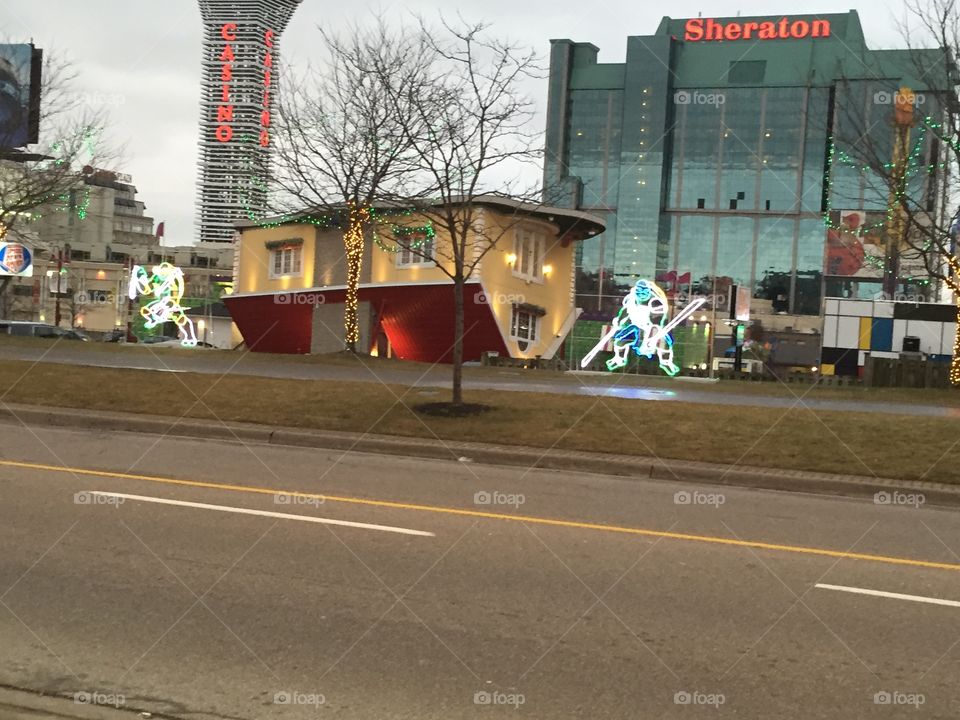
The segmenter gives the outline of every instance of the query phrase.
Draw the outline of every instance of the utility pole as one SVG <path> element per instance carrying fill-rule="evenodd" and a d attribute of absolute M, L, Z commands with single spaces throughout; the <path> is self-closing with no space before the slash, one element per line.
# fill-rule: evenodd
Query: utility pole
<path fill-rule="evenodd" d="M 61 321 L 61 301 L 62 283 L 63 261 L 63 248 L 57 250 L 57 268 L 55 277 L 56 281 L 55 310 L 55 326 L 59 328 Z"/>
<path fill-rule="evenodd" d="M 132 311 L 133 301 L 130 296 L 129 287 L 133 280 L 133 261 L 131 257 L 127 257 L 127 286 L 126 291 L 127 295 L 127 299 L 126 342 L 136 342 L 136 338 L 133 333 Z"/>

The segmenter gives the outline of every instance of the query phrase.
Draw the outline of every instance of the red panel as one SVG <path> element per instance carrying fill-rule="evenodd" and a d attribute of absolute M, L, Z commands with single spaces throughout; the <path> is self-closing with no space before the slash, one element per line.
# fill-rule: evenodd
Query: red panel
<path fill-rule="evenodd" d="M 271 295 L 244 297 L 225 297 L 225 303 L 250 350 L 258 352 L 301 354 L 310 352 L 312 331 L 312 304 L 293 301 L 306 294 L 285 293 L 281 295 Z M 278 296 L 290 299 L 289 303 L 277 303 Z"/>
<path fill-rule="evenodd" d="M 443 285 L 360 288 L 359 300 L 369 302 L 380 315 L 381 324 L 390 341 L 395 356 L 403 360 L 451 363 L 454 334 L 453 284 Z M 255 351 L 283 353 L 308 353 L 310 348 L 313 303 L 339 304 L 344 301 L 344 290 L 321 293 L 284 293 L 292 302 L 280 304 L 274 301 L 275 296 L 239 297 L 226 299 L 226 303 L 248 346 Z M 464 303 L 464 360 L 478 360 L 483 351 L 498 351 L 502 356 L 508 353 L 489 305 L 473 301 L 479 285 L 466 285 Z"/>

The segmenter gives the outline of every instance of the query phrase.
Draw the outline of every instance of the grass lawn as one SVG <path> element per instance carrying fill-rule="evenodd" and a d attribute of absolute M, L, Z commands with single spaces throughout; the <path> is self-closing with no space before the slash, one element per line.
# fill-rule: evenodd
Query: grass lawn
<path fill-rule="evenodd" d="M 405 406 L 446 399 L 446 392 L 367 383 L 311 381 L 99 368 L 0 360 L 0 396 L 6 402 L 149 413 L 327 429 L 586 450 L 908 479 L 960 483 L 960 420 L 888 414 L 842 413 L 630 400 L 512 392 L 467 392 L 467 400 L 492 405 L 492 411 L 473 417 L 452 419 L 417 416 Z"/>
<path fill-rule="evenodd" d="M 754 382 L 727 380 L 714 383 L 698 382 L 661 376 L 611 373 L 572 374 L 558 371 L 469 366 L 464 369 L 464 377 L 496 381 L 524 378 L 533 383 L 560 382 L 572 385 L 643 387 L 711 393 L 762 395 L 876 402 L 913 403 L 943 406 L 960 407 L 960 390 L 810 386 L 806 384 L 786 384 L 776 381 Z M 408 370 L 412 376 L 428 375 L 432 379 L 450 377 L 450 366 L 351 355 L 340 353 L 320 355 L 284 355 L 224 350 L 204 350 L 173 348 L 158 348 L 147 345 L 126 346 L 114 343 L 61 341 L 52 351 L 49 340 L 4 336 L 0 341 L 6 346 L 16 346 L 50 352 L 51 360 L 59 350 L 96 354 L 113 353 L 136 359 L 146 354 L 166 358 L 190 358 L 191 362 L 206 362 L 218 367 L 229 365 L 233 374 L 256 373 L 260 367 L 273 364 L 356 366 L 363 365 L 375 370 Z"/>

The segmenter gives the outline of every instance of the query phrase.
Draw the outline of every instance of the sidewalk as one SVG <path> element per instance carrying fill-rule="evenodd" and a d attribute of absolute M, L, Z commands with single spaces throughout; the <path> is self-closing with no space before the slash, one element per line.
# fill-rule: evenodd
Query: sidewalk
<path fill-rule="evenodd" d="M 468 442 L 441 441 L 436 439 L 264 426 L 250 423 L 224 423 L 184 418 L 35 406 L 4 403 L 0 410 L 0 422 L 10 422 L 35 427 L 48 426 L 167 435 L 175 437 L 224 440 L 251 443 L 294 446 L 471 462 L 495 465 L 594 473 L 626 477 L 677 481 L 867 498 L 886 492 L 922 493 L 927 504 L 960 506 L 960 486 L 933 482 L 920 482 L 866 476 L 844 475 L 646 457 Z"/>

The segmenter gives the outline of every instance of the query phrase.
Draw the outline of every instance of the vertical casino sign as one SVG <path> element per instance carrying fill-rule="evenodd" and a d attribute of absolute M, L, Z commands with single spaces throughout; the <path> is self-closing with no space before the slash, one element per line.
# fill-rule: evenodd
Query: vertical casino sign
<path fill-rule="evenodd" d="M 235 107 L 233 103 L 233 92 L 236 81 L 235 70 L 237 55 L 238 25 L 232 22 L 222 24 L 220 31 L 223 47 L 217 58 L 220 65 L 220 92 L 215 133 L 216 139 L 222 143 L 229 143 L 234 137 Z M 272 92 L 274 81 L 274 55 L 275 33 L 271 28 L 264 32 L 263 39 L 264 48 L 262 64 L 262 102 L 259 117 L 259 144 L 263 147 L 268 147 L 270 142 L 271 108 Z"/>
<path fill-rule="evenodd" d="M 273 80 L 273 66 L 274 30 L 268 29 L 264 35 L 265 51 L 263 65 L 263 93 L 261 119 L 260 146 L 265 147 L 269 146 L 270 139 L 271 105 L 271 92 Z"/>
<path fill-rule="evenodd" d="M 233 70 L 236 59 L 236 53 L 234 44 L 237 40 L 237 23 L 224 23 L 221 28 L 221 37 L 225 43 L 218 59 L 221 65 L 221 90 L 220 103 L 217 108 L 217 127 L 215 132 L 217 140 L 222 143 L 229 143 L 233 137 L 233 131 L 234 107 L 232 103 Z"/>

